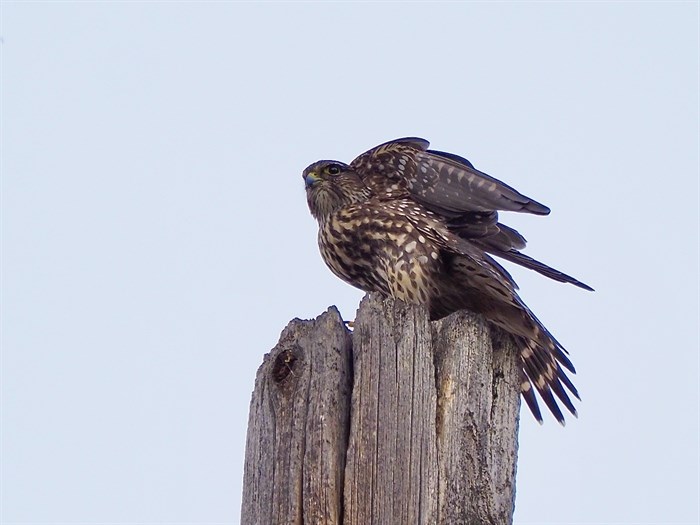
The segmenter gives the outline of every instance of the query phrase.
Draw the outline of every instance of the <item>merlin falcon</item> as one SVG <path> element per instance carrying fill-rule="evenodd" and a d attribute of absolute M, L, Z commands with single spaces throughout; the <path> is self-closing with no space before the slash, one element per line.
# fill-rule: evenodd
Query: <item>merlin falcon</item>
<path fill-rule="evenodd" d="M 360 155 L 349 164 L 324 159 L 308 166 L 303 173 L 309 209 L 319 225 L 318 241 L 323 260 L 335 275 L 361 290 L 380 293 L 408 303 L 427 305 L 434 321 L 462 309 L 482 314 L 489 322 L 509 333 L 517 345 L 521 362 L 521 393 L 536 420 L 543 422 L 535 391 L 560 423 L 565 421 L 557 399 L 575 416 L 577 412 L 568 394 L 579 398 L 578 392 L 564 371 L 576 372 L 565 350 L 517 295 L 514 279 L 492 256 L 498 257 L 540 273 L 552 279 L 590 290 L 589 286 L 522 253 L 527 241 L 517 231 L 499 222 L 498 211 L 509 211 L 546 215 L 550 212 L 548 208 L 504 183 L 476 169 L 468 160 L 453 154 L 429 149 L 429 142 L 420 138 L 402 138 L 382 144 Z"/>

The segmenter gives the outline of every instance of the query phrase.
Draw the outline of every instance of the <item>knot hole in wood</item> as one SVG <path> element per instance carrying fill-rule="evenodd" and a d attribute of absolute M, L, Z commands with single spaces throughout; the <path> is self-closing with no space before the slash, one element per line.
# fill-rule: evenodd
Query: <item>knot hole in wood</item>
<path fill-rule="evenodd" d="M 277 383 L 282 383 L 293 371 L 296 363 L 298 359 L 296 351 L 296 348 L 288 348 L 283 350 L 277 355 L 273 364 L 271 373 L 273 380 Z"/>

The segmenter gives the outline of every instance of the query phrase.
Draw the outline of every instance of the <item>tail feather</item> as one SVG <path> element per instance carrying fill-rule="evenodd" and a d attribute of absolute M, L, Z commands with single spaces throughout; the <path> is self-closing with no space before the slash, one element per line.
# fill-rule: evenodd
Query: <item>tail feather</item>
<path fill-rule="evenodd" d="M 566 352 L 562 345 L 557 341 L 526 306 L 523 303 L 521 313 L 532 328 L 531 337 L 525 337 L 521 336 L 515 339 L 519 342 L 521 356 L 528 376 L 532 381 L 543 400 L 558 421 L 564 425 L 563 417 L 559 408 L 554 409 L 551 405 L 558 405 L 552 394 L 553 392 L 572 415 L 577 416 L 577 412 L 571 400 L 564 387 L 568 389 L 576 398 L 580 399 L 576 388 L 566 374 L 561 365 L 575 373 L 574 367 L 566 356 Z"/>
<path fill-rule="evenodd" d="M 553 395 L 552 394 L 552 390 L 548 388 L 546 389 L 537 389 L 540 396 L 543 400 L 552 414 L 559 423 L 563 426 L 565 425 L 565 419 Z"/>
<path fill-rule="evenodd" d="M 577 373 L 574 366 L 566 354 L 566 350 L 558 346 L 556 346 L 553 351 L 556 360 L 568 370 L 572 373 Z"/>
<path fill-rule="evenodd" d="M 531 412 L 537 421 L 541 424 L 543 424 L 543 420 L 531 382 L 523 371 L 523 378 L 521 382 L 521 394 Z"/>
<path fill-rule="evenodd" d="M 467 309 L 484 315 L 489 322 L 509 333 L 513 338 L 519 351 L 522 369 L 521 395 L 536 419 L 541 422 L 542 416 L 538 403 L 538 397 L 542 400 L 557 421 L 564 425 L 564 417 L 561 406 L 574 415 L 578 414 L 569 394 L 579 399 L 578 392 L 564 371 L 576 372 L 564 348 L 542 324 L 518 296 L 512 278 L 488 255 L 469 246 L 459 245 L 460 253 L 443 258 L 445 280 L 437 289 L 430 303 L 432 318 L 439 318 L 456 310 Z"/>
<path fill-rule="evenodd" d="M 565 419 L 553 395 L 549 383 L 542 381 L 543 377 L 540 373 L 533 360 L 527 359 L 523 359 L 523 365 L 524 371 L 529 380 L 530 388 L 527 389 L 528 392 L 532 392 L 531 386 L 533 386 L 551 413 L 560 424 L 565 424 Z M 537 413 L 539 413 L 539 407 L 537 406 Z M 536 406 L 537 402 L 535 398 L 534 403 Z M 541 421 L 541 414 L 538 420 Z M 523 391 L 521 386 L 521 396 Z M 531 411 L 533 409 L 529 404 Z M 537 416 L 533 411 L 533 415 Z"/>
<path fill-rule="evenodd" d="M 552 390 L 569 411 L 575 416 L 577 416 L 577 412 L 568 395 L 566 391 L 561 384 L 562 380 L 561 376 L 565 373 L 559 368 L 558 380 L 550 382 L 550 386 Z"/>
<path fill-rule="evenodd" d="M 564 424 L 564 417 L 556 399 L 573 415 L 578 415 L 567 390 L 578 399 L 580 398 L 577 390 L 566 374 L 564 367 L 574 373 L 574 368 L 561 345 L 518 298 L 514 296 L 519 305 L 518 309 L 501 307 L 496 311 L 494 323 L 510 332 L 513 336 L 519 351 L 525 378 L 521 384 L 521 393 L 532 413 L 539 421 L 541 417 L 535 393 L 539 396 L 559 423 Z"/>
<path fill-rule="evenodd" d="M 579 400 L 581 399 L 577 389 L 576 388 L 563 370 L 560 369 L 559 374 L 558 373 L 560 379 L 571 393 Z"/>

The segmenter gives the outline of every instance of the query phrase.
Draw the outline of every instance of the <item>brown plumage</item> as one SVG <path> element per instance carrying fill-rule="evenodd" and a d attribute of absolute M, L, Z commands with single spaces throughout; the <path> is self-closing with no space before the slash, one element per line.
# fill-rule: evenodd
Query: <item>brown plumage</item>
<path fill-rule="evenodd" d="M 411 303 L 428 305 L 432 319 L 438 319 L 460 309 L 467 309 L 484 315 L 490 322 L 511 334 L 519 348 L 522 365 L 521 393 L 536 419 L 542 421 L 534 391 L 538 393 L 558 421 L 564 423 L 564 418 L 554 396 L 575 415 L 567 390 L 578 398 L 578 393 L 562 368 L 575 372 L 565 350 L 544 327 L 517 295 L 517 286 L 510 275 L 489 254 L 495 255 L 534 270 L 553 279 L 591 290 L 578 280 L 520 253 L 526 241 L 518 232 L 498 222 L 498 210 L 525 212 L 543 215 L 550 213 L 547 207 L 521 194 L 509 186 L 475 169 L 467 160 L 452 154 L 428 150 L 428 141 L 416 138 L 405 138 L 382 144 L 357 157 L 350 165 L 335 161 L 317 161 L 303 172 L 310 211 L 319 223 L 319 244 L 323 260 L 337 276 L 354 286 L 366 291 L 374 291 Z"/>

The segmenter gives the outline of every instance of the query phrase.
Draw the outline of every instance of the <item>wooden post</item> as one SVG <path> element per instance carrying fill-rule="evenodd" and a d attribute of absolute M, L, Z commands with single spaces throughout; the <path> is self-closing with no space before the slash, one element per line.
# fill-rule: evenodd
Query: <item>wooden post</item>
<path fill-rule="evenodd" d="M 362 300 L 353 332 L 348 332 L 334 307 L 313 321 L 292 320 L 257 372 L 250 410 L 246 451 L 241 525 L 274 525 L 281 524 L 394 525 L 511 524 L 514 504 L 519 402 L 518 357 L 509 339 L 489 327 L 480 317 L 461 311 L 437 322 L 429 322 L 426 308 L 409 306 L 373 295 Z"/>

